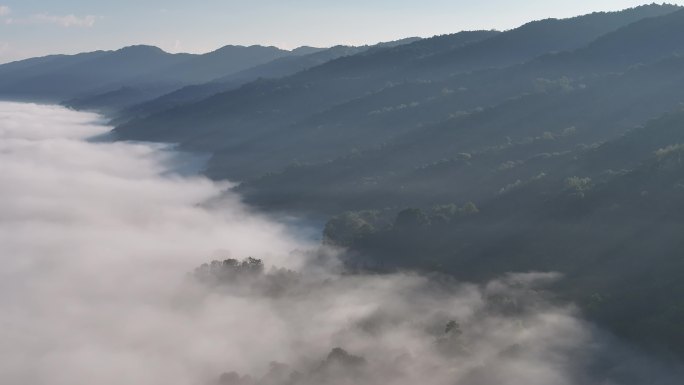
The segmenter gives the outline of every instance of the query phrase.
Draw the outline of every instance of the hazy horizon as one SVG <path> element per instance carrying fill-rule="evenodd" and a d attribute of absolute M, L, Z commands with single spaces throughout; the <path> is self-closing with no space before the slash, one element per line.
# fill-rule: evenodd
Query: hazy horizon
<path fill-rule="evenodd" d="M 201 1 L 0 0 L 0 289 L 0 384 L 23 385 L 330 385 L 678 385 L 684 376 L 684 38 L 684 1 L 658 4 L 639 1 L 383 0 Z"/>
<path fill-rule="evenodd" d="M 294 4 L 283 5 L 270 0 L 240 4 L 211 1 L 201 7 L 174 1 L 153 1 L 143 4 L 127 1 L 119 2 L 114 5 L 71 0 L 56 4 L 38 0 L 0 0 L 0 64 L 38 56 L 57 54 L 70 54 L 101 50 L 113 50 L 132 45 L 153 45 L 172 53 L 206 53 L 227 45 L 256 45 L 273 46 L 288 50 L 302 46 L 325 47 L 340 45 L 362 46 L 411 37 L 428 37 L 468 30 L 508 30 L 531 21 L 549 18 L 566 18 L 601 11 L 615 11 L 651 3 L 645 1 L 613 0 L 565 2 L 530 0 L 514 3 L 498 0 L 488 0 L 475 4 L 458 1 L 431 0 L 427 2 L 403 1 L 391 4 L 384 0 L 371 4 L 354 1 L 341 6 L 325 1 L 321 2 L 299 1 Z M 671 1 L 670 4 L 684 5 L 684 1 Z"/>

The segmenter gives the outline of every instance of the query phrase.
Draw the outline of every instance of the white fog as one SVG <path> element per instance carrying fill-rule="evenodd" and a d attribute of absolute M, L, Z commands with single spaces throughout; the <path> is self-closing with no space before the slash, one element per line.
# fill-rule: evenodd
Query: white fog
<path fill-rule="evenodd" d="M 678 383 L 677 371 L 641 356 L 585 322 L 572 304 L 556 305 L 544 298 L 543 282 L 563 278 L 550 274 L 511 274 L 484 285 L 467 284 L 413 274 L 371 275 L 338 274 L 336 269 L 313 268 L 312 256 L 334 255 L 292 228 L 251 210 L 230 189 L 230 183 L 217 183 L 200 176 L 184 176 L 174 171 L 191 159 L 160 145 L 89 140 L 110 130 L 97 115 L 75 112 L 60 107 L 0 102 L 0 383 L 11 385 L 54 385 L 99 384 L 160 385 L 217 384 L 223 372 L 222 384 L 349 384 L 562 385 L 603 384 Z M 203 281 L 193 271 L 207 261 L 251 257 L 264 260 L 265 273 L 237 278 L 232 282 Z"/>

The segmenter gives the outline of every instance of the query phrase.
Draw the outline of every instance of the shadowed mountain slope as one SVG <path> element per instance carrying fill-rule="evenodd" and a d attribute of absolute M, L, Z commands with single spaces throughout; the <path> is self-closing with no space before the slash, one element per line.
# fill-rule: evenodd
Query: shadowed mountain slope
<path fill-rule="evenodd" d="M 260 79 L 274 79 L 294 74 L 325 63 L 343 56 L 353 55 L 374 48 L 366 46 L 359 47 L 337 46 L 328 49 L 304 50 L 298 55 L 293 55 L 281 58 L 237 72 L 219 78 L 206 83 L 187 86 L 164 95 L 138 104 L 117 113 L 117 117 L 121 120 L 144 117 L 154 113 L 158 113 L 184 104 L 195 103 L 210 96 L 238 88 L 246 83 Z M 379 44 L 373 47 L 391 47 L 396 45 L 407 44 L 417 39 L 404 39 L 399 41 Z"/>
<path fill-rule="evenodd" d="M 420 66 L 430 66 L 437 60 L 458 72 L 458 64 L 449 60 L 453 58 L 478 61 L 478 68 L 503 66 L 559 50 L 579 48 L 606 33 L 637 20 L 655 15 L 672 13 L 677 7 L 651 5 L 619 12 L 595 14 L 564 20 L 534 22 L 513 30 L 501 33 L 487 31 L 458 33 L 454 35 L 437 37 L 387 49 L 378 49 L 338 59 L 282 79 L 249 83 L 238 89 L 217 95 L 204 100 L 127 123 L 117 128 L 116 132 L 123 138 L 178 142 L 188 148 L 215 152 L 221 147 L 230 148 L 257 141 L 265 144 L 269 136 L 294 124 L 299 125 L 317 115 L 372 94 L 382 93 L 386 98 L 385 107 L 411 105 L 415 100 L 395 104 L 390 100 L 401 98 L 404 89 L 396 85 L 408 82 L 424 82 L 440 73 Z M 515 85 L 504 91 L 490 92 L 481 101 L 486 106 L 529 91 L 529 81 L 525 80 L 525 87 Z M 516 53 L 516 60 L 510 60 L 501 56 L 502 43 L 492 44 L 491 40 L 505 42 L 514 46 L 525 44 L 533 48 Z M 496 74 L 470 76 L 465 73 L 459 75 L 469 85 L 467 93 L 476 93 L 476 80 L 482 78 L 490 84 L 499 84 Z M 462 88 L 446 74 L 440 79 L 432 79 L 433 87 L 448 93 Z M 452 105 L 436 111 L 445 116 L 467 109 Z M 320 137 L 339 135 L 341 131 L 329 128 Z M 530 68 L 525 76 L 535 78 L 538 69 Z M 482 52 L 490 52 L 491 61 L 481 60 Z M 327 121 L 327 127 L 334 127 L 336 122 Z M 547 36 L 556 36 L 555 40 L 549 40 Z M 504 70 L 500 76 L 509 76 Z M 315 144 L 308 149 L 317 149 Z M 505 77 L 506 83 L 512 80 Z"/>
<path fill-rule="evenodd" d="M 21 61 L 0 65 L 0 97 L 7 98 L 60 102 L 76 98 L 93 97 L 92 104 L 99 98 L 104 99 L 118 97 L 115 104 L 125 104 L 125 95 L 132 95 L 127 104 L 136 103 L 136 92 L 144 94 L 164 93 L 184 85 L 202 82 L 237 72 L 293 53 L 273 47 L 254 46 L 250 47 L 227 46 L 216 51 L 201 55 L 181 54 L 169 54 L 156 47 L 146 46 L 131 46 L 115 51 L 104 51 L 75 55 L 59 55 Z"/>

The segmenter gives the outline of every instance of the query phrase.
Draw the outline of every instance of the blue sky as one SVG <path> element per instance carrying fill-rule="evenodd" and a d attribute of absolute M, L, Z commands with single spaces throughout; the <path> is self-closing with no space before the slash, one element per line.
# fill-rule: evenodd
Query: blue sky
<path fill-rule="evenodd" d="M 567 17 L 599 10 L 617 10 L 646 3 L 646 1 L 610 0 L 348 0 L 73 0 L 0 0 L 0 62 L 53 53 L 71 53 L 101 49 L 113 49 L 132 44 L 152 44 L 172 52 L 207 52 L 227 44 L 262 44 L 290 48 L 302 45 L 327 46 L 338 44 L 366 44 L 412 36 L 428 36 L 470 29 L 509 29 L 531 20 L 549 17 Z M 684 4 L 684 0 L 672 3 Z"/>

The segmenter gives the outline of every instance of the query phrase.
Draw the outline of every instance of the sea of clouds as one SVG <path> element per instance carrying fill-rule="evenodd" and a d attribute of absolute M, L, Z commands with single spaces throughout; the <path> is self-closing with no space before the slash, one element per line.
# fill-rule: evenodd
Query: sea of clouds
<path fill-rule="evenodd" d="M 581 319 L 575 307 L 549 301 L 541 288 L 556 275 L 535 273 L 511 274 L 492 282 L 460 284 L 443 277 L 407 273 L 384 275 L 345 274 L 335 259 L 335 250 L 324 250 L 300 230 L 252 211 L 230 189 L 231 185 L 177 172 L 197 160 L 161 145 L 94 140 L 110 131 L 98 115 L 71 111 L 60 107 L 0 102 L 0 383 L 16 385 L 122 385 L 371 384 L 482 385 L 679 384 L 679 372 L 633 351 Z M 241 259 L 251 256 L 264 260 L 265 270 L 245 273 L 223 263 L 194 270 L 210 260 Z"/>

